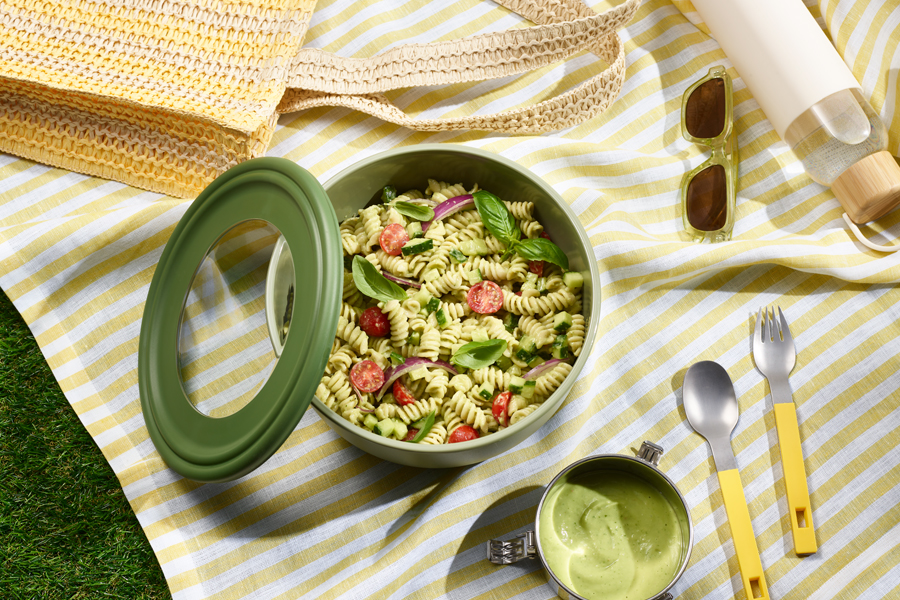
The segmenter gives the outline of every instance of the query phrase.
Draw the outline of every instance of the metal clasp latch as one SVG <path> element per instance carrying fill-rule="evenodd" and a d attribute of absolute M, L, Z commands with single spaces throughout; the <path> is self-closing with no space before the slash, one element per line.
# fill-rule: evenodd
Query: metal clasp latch
<path fill-rule="evenodd" d="M 537 554 L 535 532 L 528 529 L 525 533 L 517 535 L 514 539 L 505 542 L 500 540 L 490 540 L 487 544 L 487 550 L 488 558 L 492 563 L 503 565 L 515 563 L 525 558 L 534 559 Z"/>
<path fill-rule="evenodd" d="M 662 447 L 649 441 L 643 441 L 638 453 L 638 458 L 639 458 L 655 466 L 658 466 L 659 459 L 665 450 Z"/>

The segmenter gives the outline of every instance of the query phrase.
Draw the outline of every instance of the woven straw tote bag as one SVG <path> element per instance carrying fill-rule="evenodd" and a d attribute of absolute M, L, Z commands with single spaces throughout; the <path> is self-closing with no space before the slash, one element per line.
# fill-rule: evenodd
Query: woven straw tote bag
<path fill-rule="evenodd" d="M 272 137 L 278 115 L 319 106 L 346 106 L 406 127 L 427 131 L 466 129 L 520 133 L 537 133 L 570 127 L 605 110 L 618 95 L 625 73 L 624 48 L 615 31 L 631 19 L 641 0 L 630 0 L 599 15 L 578 0 L 497 0 L 502 5 L 537 24 L 533 27 L 474 36 L 460 40 L 400 46 L 370 58 L 344 58 L 302 45 L 316 0 L 219 0 L 215 2 L 180 0 L 4 0 L 0 5 L 0 151 L 48 164 L 183 198 L 195 197 L 217 176 L 238 163 L 264 154 Z M 609 63 L 608 68 L 575 88 L 536 105 L 493 114 L 450 119 L 412 119 L 382 95 L 392 89 L 483 80 L 526 72 L 564 59 L 581 50 L 590 50 Z"/>

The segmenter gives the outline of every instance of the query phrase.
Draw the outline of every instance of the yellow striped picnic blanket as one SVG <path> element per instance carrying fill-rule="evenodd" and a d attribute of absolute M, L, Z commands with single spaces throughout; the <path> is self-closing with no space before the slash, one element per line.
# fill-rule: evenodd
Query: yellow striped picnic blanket
<path fill-rule="evenodd" d="M 680 398 L 685 369 L 699 360 L 716 360 L 730 372 L 742 411 L 733 442 L 771 598 L 897 598 L 900 594 L 900 416 L 899 255 L 876 255 L 851 240 L 831 191 L 813 182 L 777 135 L 733 68 L 736 125 L 742 156 L 733 241 L 716 245 L 692 245 L 683 232 L 677 190 L 682 175 L 704 160 L 703 151 L 680 138 L 679 113 L 682 91 L 716 64 L 731 66 L 687 0 L 646 0 L 622 33 L 628 74 L 619 98 L 606 114 L 551 134 L 418 133 L 345 108 L 320 108 L 280 117 L 267 154 L 291 159 L 324 181 L 343 168 L 384 149 L 427 142 L 461 143 L 493 151 L 528 167 L 551 184 L 570 204 L 589 234 L 601 270 L 601 330 L 587 366 L 559 413 L 520 446 L 484 463 L 464 469 L 420 470 L 383 462 L 347 445 L 310 410 L 281 449 L 257 471 L 236 482 L 203 485 L 181 479 L 162 463 L 145 429 L 137 389 L 137 348 L 142 310 L 157 259 L 189 202 L 0 154 L 0 285 L 29 324 L 67 398 L 113 468 L 158 558 L 174 598 L 490 598 L 545 599 L 552 595 L 538 563 L 498 568 L 485 560 L 485 541 L 510 537 L 532 526 L 543 486 L 565 465 L 594 452 L 631 453 L 646 438 L 666 448 L 660 464 L 685 494 L 695 523 L 695 544 L 688 569 L 672 591 L 676 597 L 715 600 L 743 596 L 737 563 L 709 448 L 687 425 Z M 344 56 L 372 56 L 399 43 L 439 40 L 530 25 L 490 2 L 471 0 L 425 1 L 318 0 L 305 44 Z M 784 308 L 799 352 L 790 381 L 797 407 L 819 550 L 805 559 L 794 556 L 769 388 L 751 357 L 750 335 L 758 308 L 773 303 Z M 892 153 L 899 153 L 900 4 L 890 0 L 806 0 L 890 130 Z M 584 52 L 567 61 L 516 78 L 389 92 L 390 101 L 420 118 L 457 117 L 529 104 L 578 84 L 604 66 Z M 900 210 L 882 220 L 883 237 L 892 241 L 900 231 Z"/>

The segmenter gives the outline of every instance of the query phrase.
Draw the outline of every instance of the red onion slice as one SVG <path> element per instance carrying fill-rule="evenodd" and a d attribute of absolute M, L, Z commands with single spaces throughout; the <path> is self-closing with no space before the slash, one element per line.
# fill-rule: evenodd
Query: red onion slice
<path fill-rule="evenodd" d="M 559 359 L 552 359 L 545 362 L 526 373 L 522 379 L 529 380 L 535 379 L 545 374 L 554 368 L 558 364 L 566 361 Z"/>
<path fill-rule="evenodd" d="M 356 386 L 351 383 L 351 387 L 355 393 L 357 397 L 360 404 L 364 403 L 364 398 L 361 392 Z"/>
<path fill-rule="evenodd" d="M 436 221 L 439 221 L 453 214 L 474 205 L 473 195 L 468 194 L 451 198 L 437 205 L 434 209 L 435 216 L 433 220 L 421 223 L 423 232 L 427 230 L 430 225 Z"/>
<path fill-rule="evenodd" d="M 405 362 L 392 368 L 387 371 L 385 383 L 376 395 L 376 399 L 380 399 L 391 387 L 394 381 L 404 374 L 422 366 L 440 368 L 453 375 L 457 375 L 458 371 L 448 363 L 444 361 L 435 361 L 428 359 L 417 357 L 410 357 L 405 360 Z"/>
<path fill-rule="evenodd" d="M 411 280 L 398 277 L 393 275 L 386 271 L 382 271 L 382 275 L 387 279 L 397 283 L 405 285 L 416 288 L 421 288 L 422 284 L 416 281 Z"/>

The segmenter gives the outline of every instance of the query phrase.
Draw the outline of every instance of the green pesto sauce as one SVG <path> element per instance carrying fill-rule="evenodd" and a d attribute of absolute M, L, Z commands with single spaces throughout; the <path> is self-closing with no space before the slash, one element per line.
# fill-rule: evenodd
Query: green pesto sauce
<path fill-rule="evenodd" d="M 643 600 L 657 594 L 669 584 L 678 570 L 682 553 L 682 537 L 675 509 L 655 487 L 636 476 L 616 470 L 604 470 L 584 473 L 554 487 L 545 499 L 539 519 L 540 542 L 545 559 L 556 577 L 573 591 L 589 600 Z"/>

